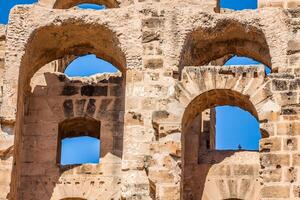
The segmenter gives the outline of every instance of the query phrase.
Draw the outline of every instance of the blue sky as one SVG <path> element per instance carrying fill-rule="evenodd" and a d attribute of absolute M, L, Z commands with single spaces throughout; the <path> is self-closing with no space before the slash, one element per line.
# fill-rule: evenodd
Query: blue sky
<path fill-rule="evenodd" d="M 251 9 L 256 9 L 257 7 L 257 0 L 221 0 L 220 4 L 222 8 L 227 8 L 236 10 Z"/>
<path fill-rule="evenodd" d="M 258 124 L 255 118 L 251 114 L 236 107 L 224 106 L 217 108 L 217 149 L 237 149 L 238 145 L 240 145 L 244 148 L 253 150 L 258 149 L 258 142 L 260 135 Z M 62 143 L 62 164 L 91 163 L 97 163 L 99 159 L 99 140 L 88 137 L 64 139 Z M 96 73 L 109 72 L 114 72 L 117 70 L 111 64 L 99 59 L 92 55 L 81 57 L 71 63 L 65 72 L 68 76 L 88 76 Z M 9 11 L 15 4 L 28 4 L 36 2 L 35 0 L 0 0 L 0 23 L 7 24 Z M 238 10 L 247 9 L 254 9 L 258 6 L 256 0 L 221 0 L 221 7 Z M 257 62 L 247 58 L 235 57 L 226 63 L 226 65 L 235 65 L 258 64 Z M 86 4 L 79 7 L 83 8 L 102 9 L 100 6 Z"/>
<path fill-rule="evenodd" d="M 103 60 L 99 59 L 97 59 L 95 55 L 86 55 L 88 56 L 83 56 L 76 59 L 69 65 L 65 71 L 65 73 L 69 76 L 73 77 L 78 76 L 89 76 L 97 73 L 106 72 L 116 72 L 117 70 L 113 65 Z"/>
<path fill-rule="evenodd" d="M 34 3 L 38 0 L 0 0 L 0 23 L 2 24 L 6 24 L 8 20 L 8 16 L 11 8 L 16 5 L 21 4 L 29 4 Z"/>
<path fill-rule="evenodd" d="M 100 144 L 99 140 L 91 137 L 84 136 L 84 137 L 71 138 L 67 138 L 62 141 L 61 163 L 63 165 L 69 164 L 88 163 L 97 163 L 99 162 Z"/>

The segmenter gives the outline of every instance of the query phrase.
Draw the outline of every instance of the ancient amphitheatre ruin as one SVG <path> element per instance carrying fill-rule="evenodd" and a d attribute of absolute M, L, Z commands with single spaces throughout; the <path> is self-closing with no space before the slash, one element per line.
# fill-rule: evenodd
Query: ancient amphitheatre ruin
<path fill-rule="evenodd" d="M 231 199 L 250 200 L 300 199 L 300 31 L 300 0 L 259 0 L 257 10 L 232 11 L 220 8 L 218 0 L 39 0 L 37 4 L 16 6 L 11 12 L 8 26 L 0 26 L 1 122 L 0 145 L 0 199 L 23 200 L 139 200 L 201 200 L 227 200 Z M 215 151 L 215 117 L 214 106 L 227 105 L 237 106 L 249 112 L 258 120 L 262 137 L 258 152 L 242 151 Z M 83 133 L 101 140 L 101 163 L 94 165 L 89 164 L 62 167 L 59 162 L 62 138 L 79 136 Z M 73 79 L 63 74 L 66 67 L 74 58 L 91 53 L 111 63 L 119 69 L 121 73 L 101 75 L 89 78 Z M 263 66 L 222 66 L 233 55 L 245 56 L 255 59 L 272 69 L 267 77 Z M 91 10 L 80 10 L 73 7 L 81 3 L 104 4 L 108 9 L 99 11 Z"/>

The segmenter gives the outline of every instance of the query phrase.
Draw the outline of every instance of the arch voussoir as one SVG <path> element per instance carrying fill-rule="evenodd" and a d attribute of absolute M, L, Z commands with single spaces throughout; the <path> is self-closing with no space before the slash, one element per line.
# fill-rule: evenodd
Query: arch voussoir
<path fill-rule="evenodd" d="M 187 106 L 187 102 L 195 98 L 199 95 L 207 92 L 216 90 L 223 91 L 227 90 L 236 92 L 241 94 L 258 109 L 260 104 L 267 99 L 271 98 L 271 93 L 268 89 L 264 75 L 261 68 L 257 68 L 254 66 L 245 67 L 239 66 L 234 66 L 230 67 L 226 66 L 223 67 L 219 66 L 205 66 L 201 67 L 185 67 L 182 76 L 181 81 L 177 83 L 176 87 L 180 88 L 182 92 L 181 95 L 183 95 L 181 99 L 186 99 L 182 103 Z M 218 98 L 221 98 L 226 94 L 214 93 Z"/>

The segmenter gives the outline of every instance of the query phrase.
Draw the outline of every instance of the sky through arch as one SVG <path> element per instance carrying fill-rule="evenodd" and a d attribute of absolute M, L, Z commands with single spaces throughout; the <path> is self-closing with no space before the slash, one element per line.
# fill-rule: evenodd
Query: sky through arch
<path fill-rule="evenodd" d="M 65 75 L 66 74 L 70 77 L 74 77 L 79 76 L 84 77 L 94 75 L 94 74 L 106 72 L 107 73 L 114 73 L 118 71 L 117 68 L 110 63 L 98 58 L 93 54 L 89 55 L 83 56 L 77 58 L 70 63 L 67 67 L 65 71 Z"/>
<path fill-rule="evenodd" d="M 256 9 L 257 7 L 257 0 L 220 0 L 220 4 L 221 8 L 226 8 L 235 10 L 252 9 Z"/>
<path fill-rule="evenodd" d="M 81 4 L 77 6 L 78 8 L 83 9 L 87 9 L 102 10 L 107 8 L 103 5 L 92 4 L 84 3 L 86 4 Z"/>

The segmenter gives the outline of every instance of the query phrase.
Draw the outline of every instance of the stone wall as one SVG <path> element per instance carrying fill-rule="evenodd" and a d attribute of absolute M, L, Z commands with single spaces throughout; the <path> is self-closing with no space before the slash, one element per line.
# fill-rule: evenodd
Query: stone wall
<path fill-rule="evenodd" d="M 258 0 L 258 6 L 259 8 L 268 7 L 277 7 L 286 9 L 293 8 L 299 8 L 300 6 L 300 1 L 298 0 Z"/>
<path fill-rule="evenodd" d="M 118 199 L 120 195 L 120 183 L 121 163 L 123 139 L 123 124 L 124 102 L 123 80 L 120 74 L 112 75 L 108 74 L 79 79 L 70 79 L 63 74 L 45 73 L 46 86 L 37 85 L 26 99 L 27 104 L 26 109 L 24 127 L 24 135 L 22 144 L 23 148 L 21 159 L 22 171 L 20 191 L 20 199 L 59 199 L 72 196 L 77 192 L 86 199 L 95 198 Z M 89 118 L 99 120 L 101 123 L 99 138 L 101 142 L 101 159 L 100 164 L 96 165 L 68 166 L 61 166 L 59 157 L 60 155 L 60 142 L 58 124 L 66 119 L 72 119 L 75 118 Z M 34 193 L 29 191 L 39 191 Z M 79 121 L 76 123 L 84 123 Z M 101 190 L 97 189 L 101 186 Z"/>
<path fill-rule="evenodd" d="M 191 188 L 184 192 L 183 199 L 200 199 L 204 200 L 225 199 L 243 199 L 247 200 L 258 199 L 260 198 L 259 193 L 261 186 L 259 180 L 259 152 L 215 151 L 209 151 L 201 155 L 201 159 L 199 164 L 191 165 L 184 170 L 189 170 L 189 174 L 184 184 L 190 184 Z"/>
<path fill-rule="evenodd" d="M 37 5 L 15 6 L 10 15 L 10 22 L 7 27 L 3 89 L 1 112 L 2 122 L 15 122 L 14 163 L 9 198 L 14 199 L 60 199 L 65 198 L 102 199 L 94 189 L 103 183 L 100 191 L 106 191 L 110 198 L 137 199 L 190 199 L 195 198 L 212 199 L 273 199 L 299 199 L 300 180 L 299 175 L 299 71 L 299 9 L 265 8 L 258 10 L 233 11 L 218 13 L 218 3 L 214 1 L 170 1 L 166 0 L 126 1 L 102 1 L 97 3 L 118 3 L 110 9 L 100 11 L 71 9 L 53 9 L 60 1 L 41 0 Z M 79 113 L 106 122 L 108 127 L 117 122 L 123 133 L 115 138 L 105 138 L 108 145 L 108 161 L 96 166 L 85 165 L 62 169 L 56 163 L 58 123 Z M 226 152 L 214 151 L 214 123 L 210 123 L 210 131 L 202 126 L 204 110 L 211 109 L 210 118 L 214 119 L 214 107 L 223 105 L 237 106 L 251 113 L 259 122 L 262 136 L 259 152 Z M 79 56 L 93 54 L 115 65 L 123 74 L 122 103 L 114 102 L 108 105 L 107 99 L 120 86 L 91 79 L 75 81 L 60 75 L 47 74 L 50 85 L 30 88 L 31 79 L 45 64 L 70 56 Z M 233 55 L 246 56 L 254 59 L 271 68 L 272 73 L 267 76 L 262 66 L 236 67 L 222 67 L 224 61 Z M 106 96 L 82 95 L 82 88 L 92 83 L 95 87 L 108 86 Z M 204 148 L 200 141 L 202 128 L 205 135 L 204 140 L 209 139 L 211 149 Z M 71 7 L 82 1 L 70 1 Z M 79 103 L 80 99 L 86 99 L 85 103 Z M 110 133 L 121 133 L 114 129 Z"/>
<path fill-rule="evenodd" d="M 0 127 L 0 199 L 6 199 L 10 189 L 9 185 L 10 183 L 10 178 L 11 174 L 13 157 L 12 156 L 14 138 L 13 135 L 14 124 L 10 122 L 4 122 L 1 120 L 2 121 Z M 4 71 L 5 48 L 6 34 L 5 35 L 6 30 L 6 26 L 2 25 L 0 25 L 0 74 L 3 75 Z M 0 76 L 0 105 L 2 104 L 3 86 L 3 76 Z"/>

